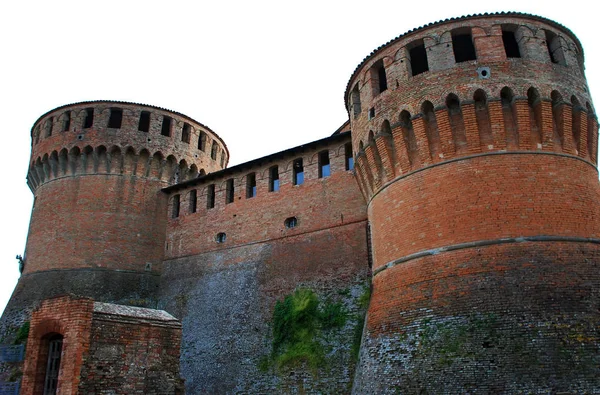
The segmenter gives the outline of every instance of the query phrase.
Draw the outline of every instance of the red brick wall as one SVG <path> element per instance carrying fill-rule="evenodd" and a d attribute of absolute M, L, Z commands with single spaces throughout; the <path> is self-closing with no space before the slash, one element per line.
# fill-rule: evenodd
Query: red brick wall
<path fill-rule="evenodd" d="M 81 368 L 84 362 L 84 357 L 90 345 L 90 335 L 92 323 L 93 300 L 84 298 L 72 298 L 68 296 L 64 296 L 42 301 L 40 307 L 31 314 L 30 329 L 27 345 L 21 389 L 21 394 L 42 394 L 43 390 L 46 368 L 48 349 L 48 340 L 46 336 L 54 333 L 63 335 L 62 355 L 57 393 L 68 395 L 78 393 L 78 388 Z"/>

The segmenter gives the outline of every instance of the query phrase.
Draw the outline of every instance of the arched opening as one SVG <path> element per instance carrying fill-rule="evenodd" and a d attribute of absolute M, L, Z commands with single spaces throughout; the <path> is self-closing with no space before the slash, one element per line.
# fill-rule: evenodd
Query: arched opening
<path fill-rule="evenodd" d="M 551 92 L 552 108 L 552 114 L 553 138 L 554 146 L 556 151 L 561 151 L 564 147 L 564 105 L 562 97 L 558 91 L 555 90 Z"/>
<path fill-rule="evenodd" d="M 401 127 L 406 149 L 406 153 L 409 163 L 412 168 L 416 167 L 417 163 L 419 162 L 418 149 L 416 138 L 414 133 L 413 126 L 410 113 L 404 109 L 400 115 L 399 123 L 400 121 L 400 127 Z"/>
<path fill-rule="evenodd" d="M 504 124 L 505 128 L 507 149 L 518 149 L 519 145 L 518 137 L 516 109 L 514 101 L 514 95 L 511 89 L 505 86 L 500 93 Z"/>
<path fill-rule="evenodd" d="M 41 355 L 40 356 L 39 363 L 45 363 L 43 395 L 56 395 L 57 393 L 63 342 L 63 335 L 56 333 L 46 334 L 42 339 L 43 346 L 40 350 Z"/>
<path fill-rule="evenodd" d="M 572 132 L 573 142 L 576 150 L 576 154 L 580 153 L 581 146 L 580 148 L 581 125 L 581 116 L 582 108 L 580 103 L 576 96 L 572 94 L 571 98 L 572 112 Z"/>
<path fill-rule="evenodd" d="M 440 139 L 437 124 L 436 116 L 434 110 L 433 104 L 429 101 L 425 101 L 421 107 L 421 111 L 423 115 L 424 119 L 426 136 L 427 136 L 430 154 L 433 161 L 437 161 L 441 153 L 440 144 Z"/>
<path fill-rule="evenodd" d="M 487 94 L 481 89 L 477 89 L 473 95 L 475 113 L 479 134 L 480 144 L 482 151 L 493 149 L 494 141 L 491 129 L 490 119 L 488 107 Z"/>
<path fill-rule="evenodd" d="M 452 132 L 452 135 L 456 153 L 461 153 L 467 151 L 467 143 L 463 118 L 460 102 L 456 94 L 450 93 L 446 99 L 446 104 L 448 111 L 449 120 Z"/>
<path fill-rule="evenodd" d="M 531 137 L 533 149 L 541 149 L 543 140 L 542 133 L 542 118 L 541 99 L 538 91 L 534 88 L 530 87 L 527 92 L 529 111 Z"/>

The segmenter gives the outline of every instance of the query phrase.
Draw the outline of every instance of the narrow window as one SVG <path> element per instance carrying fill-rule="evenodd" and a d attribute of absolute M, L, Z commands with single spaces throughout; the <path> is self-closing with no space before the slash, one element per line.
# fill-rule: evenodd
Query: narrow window
<path fill-rule="evenodd" d="M 202 131 L 201 130 L 199 136 L 198 140 L 198 144 L 197 146 L 199 150 L 204 151 L 206 146 L 206 134 Z"/>
<path fill-rule="evenodd" d="M 217 158 L 218 146 L 216 142 L 214 141 L 213 141 L 211 149 L 211 158 L 214 160 L 218 159 Z"/>
<path fill-rule="evenodd" d="M 470 29 L 462 29 L 456 30 L 452 32 L 452 36 L 453 50 L 455 58 L 456 63 L 458 63 L 472 60 L 476 60 L 476 53 L 471 34 Z"/>
<path fill-rule="evenodd" d="M 382 59 L 374 64 L 370 70 L 371 79 L 373 94 L 375 96 L 387 90 L 387 79 L 384 65 Z"/>
<path fill-rule="evenodd" d="M 345 169 L 348 170 L 353 170 L 354 168 L 354 164 L 352 148 L 352 144 L 350 143 L 346 143 L 344 149 L 345 147 Z"/>
<path fill-rule="evenodd" d="M 507 58 L 520 58 L 521 56 L 518 43 L 516 39 L 514 28 L 507 26 L 502 26 L 502 37 L 505 51 Z"/>
<path fill-rule="evenodd" d="M 63 132 L 69 131 L 71 122 L 71 111 L 68 111 L 64 113 L 63 120 Z"/>
<path fill-rule="evenodd" d="M 369 109 L 368 115 L 368 119 L 370 120 L 374 118 L 375 116 L 375 108 L 373 107 Z"/>
<path fill-rule="evenodd" d="M 323 151 L 319 153 L 318 157 L 319 173 L 318 178 L 322 178 L 330 176 L 330 168 L 329 151 Z"/>
<path fill-rule="evenodd" d="M 412 77 L 417 75 L 429 71 L 427 55 L 425 47 L 423 42 L 424 41 L 420 40 L 415 43 L 410 43 L 414 45 L 409 51 L 411 69 Z"/>
<path fill-rule="evenodd" d="M 298 221 L 296 217 L 288 217 L 284 222 L 285 227 L 289 229 L 297 227 Z"/>
<path fill-rule="evenodd" d="M 182 133 L 181 138 L 182 142 L 189 144 L 190 142 L 191 127 L 188 123 L 184 123 L 182 130 Z"/>
<path fill-rule="evenodd" d="M 223 232 L 221 232 L 217 234 L 215 239 L 217 243 L 224 243 L 226 240 L 226 234 Z"/>
<path fill-rule="evenodd" d="M 212 184 L 207 186 L 207 209 L 211 209 L 215 207 L 215 186 L 216 185 Z"/>
<path fill-rule="evenodd" d="M 150 128 L 150 112 L 146 111 L 142 111 L 140 115 L 139 123 L 138 126 L 138 130 L 144 132 L 148 133 Z"/>
<path fill-rule="evenodd" d="M 274 192 L 279 191 L 280 182 L 279 181 L 279 177 L 278 166 L 272 166 L 269 170 L 269 192 Z"/>
<path fill-rule="evenodd" d="M 108 124 L 108 128 L 121 128 L 123 112 L 122 109 L 118 108 L 111 108 L 110 111 L 109 119 Z"/>
<path fill-rule="evenodd" d="M 361 111 L 361 106 L 360 95 L 358 86 L 358 82 L 354 87 L 351 93 L 351 105 L 354 116 L 354 118 L 356 118 L 360 115 Z"/>
<path fill-rule="evenodd" d="M 234 180 L 232 179 L 228 179 L 226 183 L 226 204 L 232 203 L 234 200 Z"/>
<path fill-rule="evenodd" d="M 257 193 L 256 180 L 255 173 L 251 173 L 246 176 L 246 196 L 247 198 L 251 198 L 255 197 Z"/>
<path fill-rule="evenodd" d="M 197 190 L 193 189 L 195 190 L 190 191 L 189 198 L 189 209 L 190 213 L 195 213 L 197 210 Z"/>
<path fill-rule="evenodd" d="M 180 195 L 175 195 L 173 196 L 172 209 L 172 218 L 176 218 L 179 217 L 180 205 Z"/>
<path fill-rule="evenodd" d="M 49 117 L 47 121 L 46 122 L 46 137 L 50 137 L 52 134 L 53 124 L 54 122 L 53 117 Z"/>
<path fill-rule="evenodd" d="M 58 334 L 57 334 L 49 338 L 48 349 L 48 357 L 46 363 L 46 373 L 44 383 L 44 395 L 55 395 L 57 392 L 57 387 L 60 368 L 62 350 L 63 336 Z"/>
<path fill-rule="evenodd" d="M 294 185 L 299 185 L 303 184 L 304 180 L 304 173 L 303 162 L 302 158 L 299 158 L 293 161 L 293 181 Z"/>
<path fill-rule="evenodd" d="M 552 63 L 566 65 L 564 55 L 560 41 L 558 36 L 552 32 L 545 30 L 546 38 L 546 42 L 550 58 Z"/>
<path fill-rule="evenodd" d="M 220 153 L 222 153 L 220 163 L 221 168 L 225 167 L 224 166 L 225 158 L 225 152 L 224 150 Z"/>
<path fill-rule="evenodd" d="M 86 111 L 86 115 L 84 120 L 83 129 L 90 128 L 93 126 L 94 113 L 94 109 L 92 108 L 88 108 L 84 111 Z"/>
<path fill-rule="evenodd" d="M 172 118 L 167 116 L 163 116 L 163 119 L 161 131 L 161 135 L 166 136 L 171 136 L 171 130 Z"/>

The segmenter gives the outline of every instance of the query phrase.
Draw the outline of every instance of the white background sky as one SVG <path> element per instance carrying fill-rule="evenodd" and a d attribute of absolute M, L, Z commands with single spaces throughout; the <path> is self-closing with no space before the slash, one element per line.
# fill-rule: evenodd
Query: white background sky
<path fill-rule="evenodd" d="M 372 50 L 408 30 L 442 19 L 483 12 L 518 11 L 540 15 L 556 21 L 571 29 L 582 42 L 586 59 L 586 71 L 592 95 L 600 95 L 600 50 L 596 12 L 582 2 L 509 0 L 497 1 L 379 1 L 375 0 L 355 1 L 212 1 L 42 1 L 4 0 L 0 6 L 0 125 L 3 147 L 0 157 L 3 181 L 0 196 L 1 231 L 0 244 L 0 309 L 4 309 L 19 275 L 15 255 L 23 253 L 33 198 L 25 182 L 30 152 L 30 127 L 40 115 L 60 105 L 79 101 L 107 99 L 147 103 L 181 112 L 210 127 L 223 138 L 231 154 L 230 166 L 330 135 L 347 119 L 343 101 L 345 87 L 354 69 Z"/>

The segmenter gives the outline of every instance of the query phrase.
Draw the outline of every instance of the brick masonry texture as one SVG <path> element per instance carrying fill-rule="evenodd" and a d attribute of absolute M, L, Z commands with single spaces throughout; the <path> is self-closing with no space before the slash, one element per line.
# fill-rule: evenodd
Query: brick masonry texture
<path fill-rule="evenodd" d="M 472 16 L 438 22 L 409 32 L 376 49 L 358 66 L 349 81 L 344 98 L 350 119 L 328 137 L 229 168 L 226 144 L 209 128 L 177 112 L 140 104 L 103 101 L 71 104 L 47 112 L 33 125 L 28 183 L 35 196 L 23 275 L 2 318 L 0 330 L 8 336 L 30 316 L 32 321 L 23 381 L 28 387 L 44 373 L 35 369 L 44 358 L 44 334 L 53 331 L 64 335 L 70 362 L 61 368 L 62 383 L 73 393 L 169 393 L 250 393 L 595 393 L 600 391 L 599 289 L 600 241 L 600 188 L 597 168 L 598 122 L 586 84 L 582 44 L 568 29 L 552 21 L 526 14 L 510 13 Z M 320 340 L 328 362 L 315 370 L 301 362 L 286 370 L 270 366 L 274 304 L 301 287 L 312 289 L 321 301 L 341 304 L 347 313 L 346 323 Z M 162 312 L 133 317 L 94 309 L 101 302 L 163 309 L 179 321 L 161 321 Z M 369 286 L 371 298 L 368 308 L 359 306 Z M 358 337 L 362 339 L 358 358 L 351 353 Z M 68 292 L 81 297 L 55 298 Z M 183 382 L 178 377 L 178 354 Z"/>

